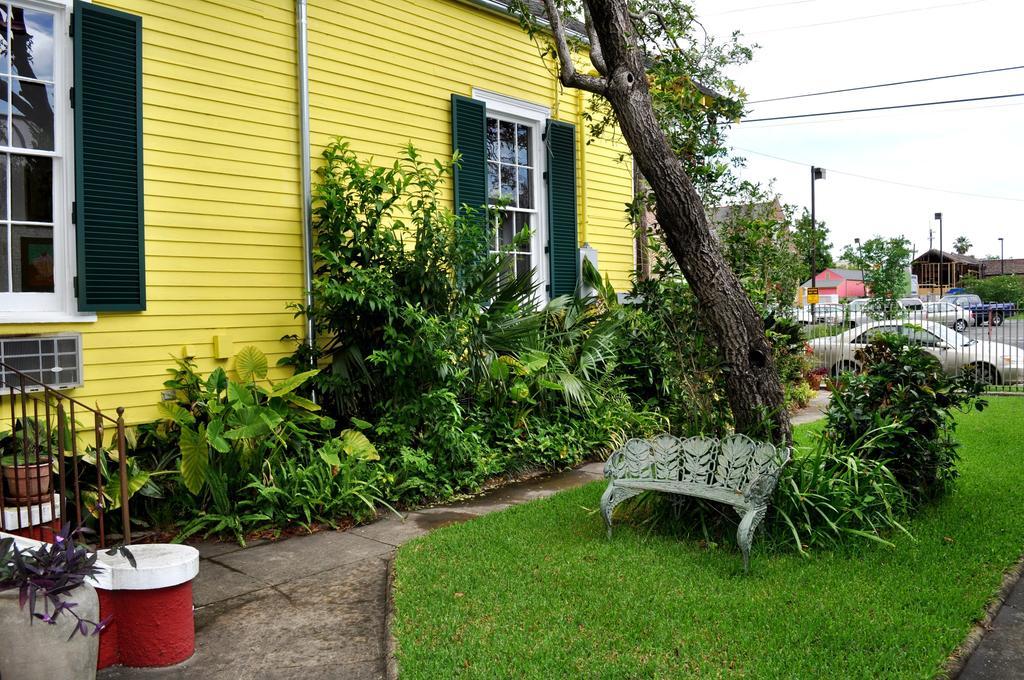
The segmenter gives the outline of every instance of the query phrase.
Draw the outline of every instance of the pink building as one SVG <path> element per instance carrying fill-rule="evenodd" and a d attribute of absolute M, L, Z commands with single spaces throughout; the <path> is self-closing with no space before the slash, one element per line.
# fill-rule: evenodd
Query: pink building
<path fill-rule="evenodd" d="M 821 302 L 833 302 L 865 296 L 865 287 L 861 270 L 837 268 L 829 268 L 820 272 L 815 279 Z M 806 292 L 813 282 L 809 279 L 801 284 L 798 304 L 802 304 L 806 299 Z"/>

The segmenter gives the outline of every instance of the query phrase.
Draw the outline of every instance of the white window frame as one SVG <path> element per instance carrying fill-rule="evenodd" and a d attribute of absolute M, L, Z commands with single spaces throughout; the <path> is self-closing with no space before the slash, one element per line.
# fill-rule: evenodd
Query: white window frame
<path fill-rule="evenodd" d="M 546 175 L 547 169 L 547 154 L 543 138 L 547 121 L 550 117 L 550 109 L 544 106 L 491 91 L 473 87 L 472 99 L 484 102 L 487 108 L 486 116 L 531 127 L 531 154 L 533 158 L 534 185 L 532 201 L 535 207 L 536 225 L 531 219 L 531 258 L 537 302 L 543 304 L 551 298 L 548 288 L 550 283 L 548 247 L 548 203 Z M 489 169 L 485 166 L 485 176 Z"/>
<path fill-rule="evenodd" d="M 74 198 L 75 177 L 74 148 L 74 118 L 69 94 L 73 78 L 73 44 L 69 34 L 73 0 L 9 0 L 13 5 L 54 13 L 54 152 L 26 151 L 26 155 L 40 155 L 54 158 L 53 190 L 54 293 L 0 293 L 0 324 L 94 322 L 97 318 L 94 313 L 78 312 L 73 283 L 77 267 L 77 254 L 75 240 L 75 227 L 71 222 L 71 205 Z M 10 153 L 22 153 L 13 149 Z"/>

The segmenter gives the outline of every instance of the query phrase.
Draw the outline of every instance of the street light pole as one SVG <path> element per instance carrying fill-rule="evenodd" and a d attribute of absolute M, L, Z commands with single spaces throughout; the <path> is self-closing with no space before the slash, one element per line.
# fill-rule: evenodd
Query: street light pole
<path fill-rule="evenodd" d="M 812 284 L 811 288 L 816 290 L 817 258 L 818 241 L 816 231 L 815 181 L 821 179 L 825 179 L 825 169 L 813 166 L 811 168 L 811 236 L 812 242 L 811 252 Z M 811 322 L 813 323 L 815 319 L 815 309 L 817 302 L 811 303 Z"/>
<path fill-rule="evenodd" d="M 862 279 L 862 293 L 864 297 L 868 296 L 867 288 L 866 285 L 861 246 L 861 242 L 858 236 L 854 241 L 857 248 L 858 257 Z"/>
<path fill-rule="evenodd" d="M 1004 238 L 1002 237 L 997 238 L 1000 242 L 1000 253 L 1001 271 L 1001 275 L 1005 275 L 1005 268 L 1004 245 Z"/>
<path fill-rule="evenodd" d="M 934 219 L 939 220 L 939 248 L 940 258 L 938 275 L 938 281 L 941 290 L 943 287 L 942 282 L 942 267 L 944 258 L 943 247 L 943 216 L 941 212 L 934 213 Z M 940 293 L 943 293 L 940 289 Z"/>

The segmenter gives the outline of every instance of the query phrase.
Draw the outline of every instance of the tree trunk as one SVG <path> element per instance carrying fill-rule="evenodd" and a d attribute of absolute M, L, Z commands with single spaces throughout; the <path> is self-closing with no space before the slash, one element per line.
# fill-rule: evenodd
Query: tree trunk
<path fill-rule="evenodd" d="M 632 152 L 635 162 L 654 193 L 657 221 L 669 247 L 702 308 L 705 328 L 715 337 L 724 366 L 726 385 L 737 431 L 789 443 L 791 431 L 782 388 L 761 318 L 722 254 L 708 220 L 700 197 L 662 130 L 654 110 L 647 82 L 643 51 L 634 44 L 626 0 L 587 0 L 607 70 L 605 96 L 614 110 L 620 129 Z"/>

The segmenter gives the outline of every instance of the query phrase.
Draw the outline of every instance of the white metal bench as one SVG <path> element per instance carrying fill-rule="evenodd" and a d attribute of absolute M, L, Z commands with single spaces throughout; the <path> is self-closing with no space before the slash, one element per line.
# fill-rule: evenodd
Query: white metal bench
<path fill-rule="evenodd" d="M 749 566 L 749 552 L 754 532 L 764 517 L 782 469 L 790 458 L 790 449 L 779 450 L 773 444 L 755 441 L 743 435 L 731 435 L 722 439 L 699 437 L 681 439 L 669 434 L 662 434 L 650 439 L 630 439 L 606 461 L 604 472 L 609 484 L 601 499 L 601 509 L 611 538 L 613 510 L 620 502 L 648 490 L 710 500 L 733 506 L 742 517 L 737 533 L 737 540 L 742 552 L 745 572 Z"/>

